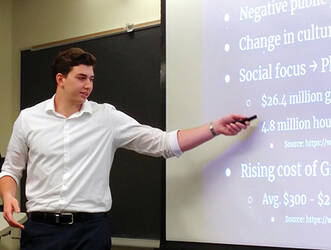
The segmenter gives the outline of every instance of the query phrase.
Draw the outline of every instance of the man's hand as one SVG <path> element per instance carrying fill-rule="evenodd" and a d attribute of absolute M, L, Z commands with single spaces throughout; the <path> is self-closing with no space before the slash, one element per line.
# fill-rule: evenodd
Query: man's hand
<path fill-rule="evenodd" d="M 3 216 L 6 221 L 7 221 L 9 225 L 13 227 L 17 227 L 23 229 L 24 227 L 24 226 L 16 221 L 13 216 L 13 212 L 18 213 L 20 212 L 20 210 L 17 199 L 10 194 L 6 195 L 4 195 L 3 200 L 4 205 L 3 207 L 4 211 Z"/>
<path fill-rule="evenodd" d="M 239 115 L 233 114 L 232 114 L 218 120 L 212 123 L 216 132 L 216 134 L 233 135 L 235 135 L 243 129 L 246 129 L 247 125 L 248 127 L 250 123 L 249 122 L 245 122 L 245 124 L 242 123 L 238 121 L 240 121 L 246 118 L 247 117 Z"/>
<path fill-rule="evenodd" d="M 212 124 L 206 124 L 196 128 L 191 129 L 179 130 L 177 134 L 178 142 L 180 147 L 183 152 L 191 149 L 211 139 L 216 135 L 222 134 L 225 135 L 236 135 L 240 131 L 245 128 L 250 124 L 248 121 L 244 122 L 239 122 L 248 117 L 240 115 L 236 115 L 232 114 L 224 117 L 216 121 L 212 122 Z M 214 133 L 212 130 L 213 127 Z"/>

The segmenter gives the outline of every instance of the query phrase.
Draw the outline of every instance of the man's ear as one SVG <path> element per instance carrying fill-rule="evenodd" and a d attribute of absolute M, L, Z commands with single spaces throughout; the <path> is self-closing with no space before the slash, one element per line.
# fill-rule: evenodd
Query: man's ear
<path fill-rule="evenodd" d="M 56 77 L 57 86 L 61 88 L 64 88 L 64 82 L 65 76 L 63 74 L 59 73 L 58 74 L 57 72 Z"/>

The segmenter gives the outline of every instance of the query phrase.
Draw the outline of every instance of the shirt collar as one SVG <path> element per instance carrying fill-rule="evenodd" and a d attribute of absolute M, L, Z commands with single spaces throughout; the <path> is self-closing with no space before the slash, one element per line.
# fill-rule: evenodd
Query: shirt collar
<path fill-rule="evenodd" d="M 87 113 L 92 114 L 92 108 L 90 102 L 86 99 L 81 108 L 80 113 Z"/>
<path fill-rule="evenodd" d="M 80 115 L 86 113 L 92 114 L 92 108 L 90 102 L 86 99 L 82 106 L 80 111 L 75 114 Z M 58 114 L 55 110 L 54 100 L 55 98 L 55 93 L 52 98 L 47 100 L 46 106 L 45 109 L 46 112 L 53 112 L 54 114 Z"/>

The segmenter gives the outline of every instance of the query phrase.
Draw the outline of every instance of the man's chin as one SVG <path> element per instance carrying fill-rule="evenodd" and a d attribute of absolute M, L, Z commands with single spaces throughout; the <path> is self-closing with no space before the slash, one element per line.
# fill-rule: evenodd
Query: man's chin
<path fill-rule="evenodd" d="M 72 101 L 76 104 L 74 105 L 80 105 L 85 104 L 83 103 L 87 100 L 84 98 L 77 98 Z"/>

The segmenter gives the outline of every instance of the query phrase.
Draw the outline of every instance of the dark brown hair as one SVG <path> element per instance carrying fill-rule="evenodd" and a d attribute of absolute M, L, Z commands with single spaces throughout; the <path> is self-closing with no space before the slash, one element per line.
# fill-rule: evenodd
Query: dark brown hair
<path fill-rule="evenodd" d="M 92 54 L 83 50 L 84 49 L 78 48 L 71 48 L 66 50 L 59 53 L 55 58 L 52 65 L 52 78 L 55 80 L 57 74 L 60 73 L 64 75 L 65 77 L 71 71 L 72 67 L 76 66 L 81 64 L 89 66 L 93 66 L 93 68 L 95 68 L 96 62 L 96 57 Z"/>

